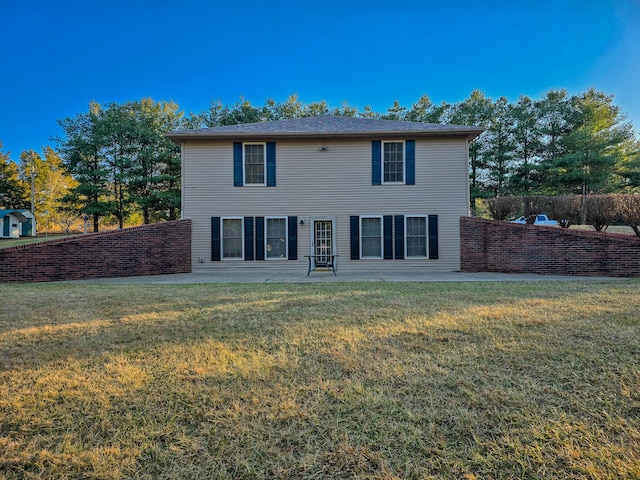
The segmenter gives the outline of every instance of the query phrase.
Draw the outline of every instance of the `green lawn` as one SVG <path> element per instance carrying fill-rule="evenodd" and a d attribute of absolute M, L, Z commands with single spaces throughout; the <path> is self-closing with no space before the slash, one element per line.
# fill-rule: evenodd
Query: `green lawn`
<path fill-rule="evenodd" d="M 493 283 L 385 283 L 277 285 L 120 285 L 76 284 L 0 285 L 0 478 L 288 478 L 601 479 L 640 478 L 640 281 L 605 282 Z"/>
<path fill-rule="evenodd" d="M 70 234 L 52 233 L 47 234 L 39 234 L 35 237 L 22 237 L 14 239 L 12 238 L 4 238 L 0 239 L 0 249 L 5 248 L 36 243 L 78 235 L 79 234 Z"/>

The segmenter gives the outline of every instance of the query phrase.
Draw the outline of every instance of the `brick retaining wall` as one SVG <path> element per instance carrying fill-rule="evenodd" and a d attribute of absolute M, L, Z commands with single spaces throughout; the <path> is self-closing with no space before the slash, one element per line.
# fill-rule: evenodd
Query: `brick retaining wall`
<path fill-rule="evenodd" d="M 0 249 L 0 282 L 39 282 L 112 277 L 153 275 L 191 272 L 191 220 L 180 220 L 66 238 L 15 247 Z M 461 236 L 461 270 L 468 272 L 532 273 L 536 274 L 629 277 L 640 277 L 640 237 L 634 236 L 499 222 L 463 216 L 460 220 Z"/>
<path fill-rule="evenodd" d="M 525 225 L 466 217 L 460 219 L 461 235 L 461 271 L 472 272 L 531 273 L 537 274 L 627 277 L 640 277 L 640 237 L 629 235 L 576 230 L 569 230 L 553 227 Z"/>
<path fill-rule="evenodd" d="M 173 221 L 77 236 L 8 248 L 0 250 L 0 282 L 40 282 L 108 277 L 140 276 L 191 272 L 191 219 Z"/>

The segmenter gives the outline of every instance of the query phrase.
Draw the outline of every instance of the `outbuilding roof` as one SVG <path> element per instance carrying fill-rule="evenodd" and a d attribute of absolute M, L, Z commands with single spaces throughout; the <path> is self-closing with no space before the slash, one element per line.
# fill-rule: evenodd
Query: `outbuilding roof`
<path fill-rule="evenodd" d="M 0 210 L 0 218 L 3 218 L 8 215 L 12 215 L 17 218 L 18 222 L 26 222 L 27 218 L 22 214 L 20 210 Z"/>
<path fill-rule="evenodd" d="M 196 140 L 217 139 L 221 140 L 259 138 L 265 139 L 276 138 L 302 139 L 307 138 L 364 138 L 381 137 L 390 138 L 405 137 L 409 134 L 413 137 L 442 136 L 449 136 L 466 137 L 470 140 L 481 134 L 485 130 L 479 127 L 374 119 L 323 115 L 274 121 L 270 121 L 170 132 L 165 135 L 177 144 L 183 140 Z"/>

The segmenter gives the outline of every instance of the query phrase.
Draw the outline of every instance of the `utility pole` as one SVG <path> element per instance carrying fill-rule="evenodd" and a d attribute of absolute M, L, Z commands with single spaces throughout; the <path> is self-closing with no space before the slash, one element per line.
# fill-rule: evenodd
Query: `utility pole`
<path fill-rule="evenodd" d="M 27 153 L 29 154 L 31 171 L 31 213 L 35 215 L 35 162 L 32 150 Z"/>

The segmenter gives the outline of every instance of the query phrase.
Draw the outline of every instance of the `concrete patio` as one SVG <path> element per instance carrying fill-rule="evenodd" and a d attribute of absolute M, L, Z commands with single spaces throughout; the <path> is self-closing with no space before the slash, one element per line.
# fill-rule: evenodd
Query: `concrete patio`
<path fill-rule="evenodd" d="M 312 272 L 308 278 L 305 271 L 295 275 L 290 272 L 266 271 L 247 271 L 208 273 L 198 273 L 129 277 L 108 278 L 81 280 L 73 282 L 88 283 L 105 283 L 186 284 L 231 283 L 335 283 L 358 282 L 470 282 L 545 281 L 617 281 L 625 279 L 614 277 L 599 277 L 561 276 L 522 274 L 445 272 L 427 272 L 400 270 L 385 270 L 383 271 L 360 271 L 338 272 L 336 277 L 330 272 Z"/>

